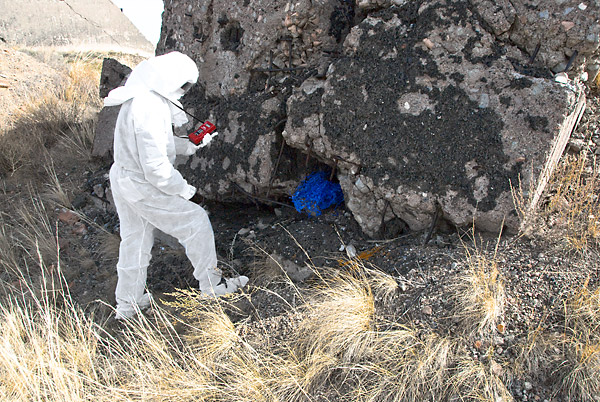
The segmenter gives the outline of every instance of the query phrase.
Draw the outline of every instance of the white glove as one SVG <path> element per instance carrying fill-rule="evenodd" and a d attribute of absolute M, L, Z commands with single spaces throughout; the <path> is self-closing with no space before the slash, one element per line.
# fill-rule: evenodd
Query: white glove
<path fill-rule="evenodd" d="M 212 140 L 212 139 L 218 135 L 218 132 L 214 132 L 213 134 L 207 134 L 203 137 L 202 141 L 197 147 L 197 149 L 199 149 L 208 145 Z"/>
<path fill-rule="evenodd" d="M 245 286 L 249 281 L 248 277 L 244 276 L 239 276 L 237 277 L 228 279 L 224 278 L 224 284 L 223 281 L 219 284 L 212 287 L 204 288 L 200 288 L 201 293 L 209 296 L 216 297 L 232 293 Z"/>

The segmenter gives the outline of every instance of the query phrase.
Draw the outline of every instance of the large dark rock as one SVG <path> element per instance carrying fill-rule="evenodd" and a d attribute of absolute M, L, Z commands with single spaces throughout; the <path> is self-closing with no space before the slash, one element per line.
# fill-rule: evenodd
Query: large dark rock
<path fill-rule="evenodd" d="M 113 106 L 109 107 L 104 107 L 99 114 L 95 132 L 95 136 L 92 151 L 92 156 L 104 159 L 108 161 L 112 161 L 112 157 L 115 125 L 120 110 L 120 106 Z M 103 61 L 99 89 L 99 96 L 104 99 L 111 90 L 124 84 L 132 69 L 111 58 L 105 58 Z"/>
<path fill-rule="evenodd" d="M 597 1 L 578 8 L 575 27 L 559 23 L 568 33 L 541 46 L 534 58 L 528 43 L 536 30 L 540 36 L 550 27 L 533 21 L 524 26 L 515 23 L 508 5 L 529 18 L 546 16 L 545 8 L 532 1 L 500 3 L 493 10 L 484 0 L 461 1 L 343 0 L 313 2 L 306 0 L 284 4 L 272 0 L 219 3 L 203 0 L 196 3 L 170 2 L 165 5 L 163 30 L 157 53 L 180 49 L 197 61 L 201 72 L 200 84 L 187 95 L 183 104 L 198 117 L 216 122 L 220 134 L 216 141 L 185 162 L 179 170 L 209 198 L 245 200 L 248 194 L 258 197 L 288 196 L 307 172 L 328 166 L 335 169 L 346 198 L 346 204 L 367 234 L 378 235 L 383 223 L 404 221 L 415 231 L 429 227 L 436 211 L 442 211 L 443 219 L 455 225 L 475 225 L 485 230 L 516 229 L 518 225 L 510 189 L 521 180 L 525 189 L 533 186 L 532 205 L 537 201 L 585 104 L 578 75 L 596 61 L 598 54 L 595 13 Z M 554 81 L 558 52 L 563 52 L 568 64 L 571 57 L 565 49 L 573 41 L 568 32 L 589 32 L 584 39 L 572 46 L 571 79 L 564 84 Z M 558 8 L 553 5 L 547 15 L 559 20 Z M 555 3 L 565 7 L 572 2 L 560 0 Z"/>

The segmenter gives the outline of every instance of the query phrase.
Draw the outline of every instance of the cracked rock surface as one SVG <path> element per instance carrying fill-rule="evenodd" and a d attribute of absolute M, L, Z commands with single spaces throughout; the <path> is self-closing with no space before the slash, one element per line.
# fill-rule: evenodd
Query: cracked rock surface
<path fill-rule="evenodd" d="M 547 9 L 530 1 L 498 2 L 493 8 L 483 0 L 461 1 L 363 1 L 333 0 L 318 2 L 235 1 L 228 5 L 207 0 L 196 2 L 166 1 L 158 54 L 177 49 L 193 57 L 200 69 L 200 83 L 184 98 L 184 106 L 198 117 L 216 122 L 220 136 L 210 147 L 181 162 L 180 168 L 209 200 L 249 201 L 249 197 L 286 201 L 306 174 L 319 169 L 334 169 L 345 195 L 346 206 L 366 233 L 375 237 L 387 226 L 407 224 L 413 231 L 429 228 L 436 214 L 440 220 L 459 227 L 474 224 L 481 229 L 493 231 L 518 229 L 510 188 L 521 180 L 524 188 L 533 185 L 535 200 L 563 150 L 585 102 L 579 82 L 580 72 L 592 70 L 599 51 L 595 35 L 597 2 L 586 2 L 585 7 L 568 1 L 555 1 Z M 558 66 L 566 61 L 573 79 L 561 84 L 553 79 Z M 536 52 L 533 37 L 549 32 Z M 572 24 L 562 24 L 565 7 L 575 7 L 568 14 Z M 565 32 L 547 31 L 552 23 Z"/>

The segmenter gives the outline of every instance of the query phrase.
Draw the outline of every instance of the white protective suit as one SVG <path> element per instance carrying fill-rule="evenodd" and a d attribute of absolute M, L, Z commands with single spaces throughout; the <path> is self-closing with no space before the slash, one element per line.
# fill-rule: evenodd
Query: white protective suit
<path fill-rule="evenodd" d="M 200 290 L 204 293 L 217 296 L 232 292 L 245 285 L 249 279 L 243 276 L 225 280 L 218 269 L 213 230 L 207 214 L 203 208 L 189 200 L 197 192 L 173 166 L 177 154 L 191 155 L 208 142 L 197 147 L 186 138 L 180 138 L 173 135 L 172 125 L 179 126 L 187 122 L 186 114 L 172 104 L 182 105 L 177 100 L 184 94 L 183 85 L 196 82 L 199 74 L 196 64 L 189 57 L 177 51 L 143 61 L 132 72 L 125 85 L 110 92 L 105 101 L 106 106 L 122 105 L 116 124 L 114 139 L 114 163 L 110 171 L 110 183 L 120 222 L 121 240 L 117 267 L 118 279 L 116 290 L 117 318 L 125 318 L 134 315 L 138 308 L 143 309 L 149 305 L 149 294 L 145 293 L 146 277 L 154 239 L 153 233 L 156 228 L 176 238 L 185 247 L 186 253 L 194 268 L 194 276 L 199 282 Z"/>

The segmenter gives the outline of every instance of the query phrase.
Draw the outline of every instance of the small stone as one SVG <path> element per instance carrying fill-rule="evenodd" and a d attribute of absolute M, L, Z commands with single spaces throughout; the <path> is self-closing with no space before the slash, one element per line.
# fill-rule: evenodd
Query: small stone
<path fill-rule="evenodd" d="M 562 21 L 561 24 L 565 30 L 566 31 L 568 31 L 574 27 L 574 22 L 570 21 Z"/>
<path fill-rule="evenodd" d="M 102 198 L 104 197 L 105 193 L 103 185 L 100 183 L 93 186 L 93 192 L 97 197 Z"/>
<path fill-rule="evenodd" d="M 251 230 L 247 228 L 243 228 L 239 230 L 237 234 L 241 236 L 243 236 L 249 233 L 250 231 Z"/>
<path fill-rule="evenodd" d="M 583 11 L 587 9 L 587 4 L 586 4 L 582 2 L 582 4 L 581 2 L 578 6 L 579 9 Z"/>
<path fill-rule="evenodd" d="M 69 225 L 73 225 L 79 221 L 79 216 L 73 212 L 68 210 L 64 210 L 58 214 L 58 218 L 60 221 Z"/>
<path fill-rule="evenodd" d="M 503 367 L 498 363 L 496 361 L 492 361 L 490 366 L 492 373 L 496 375 L 497 376 L 501 376 L 503 373 Z"/>
<path fill-rule="evenodd" d="M 83 235 L 87 234 L 88 231 L 85 225 L 81 222 L 76 222 L 73 226 L 72 231 L 74 234 Z"/>
<path fill-rule="evenodd" d="M 556 74 L 554 80 L 559 83 L 566 84 L 569 82 L 569 79 L 567 74 L 563 72 Z"/>
<path fill-rule="evenodd" d="M 549 17 L 549 12 L 548 10 L 544 10 L 544 11 L 539 12 L 539 17 L 543 19 L 548 19 Z"/>
<path fill-rule="evenodd" d="M 433 49 L 434 45 L 434 43 L 428 38 L 424 38 L 422 42 L 429 50 Z"/>
<path fill-rule="evenodd" d="M 533 389 L 533 385 L 529 382 L 525 382 L 524 385 L 524 389 L 528 391 L 532 390 Z"/>
<path fill-rule="evenodd" d="M 433 311 L 431 307 L 432 306 L 426 305 L 422 307 L 422 313 L 428 315 L 432 315 L 433 313 Z"/>

